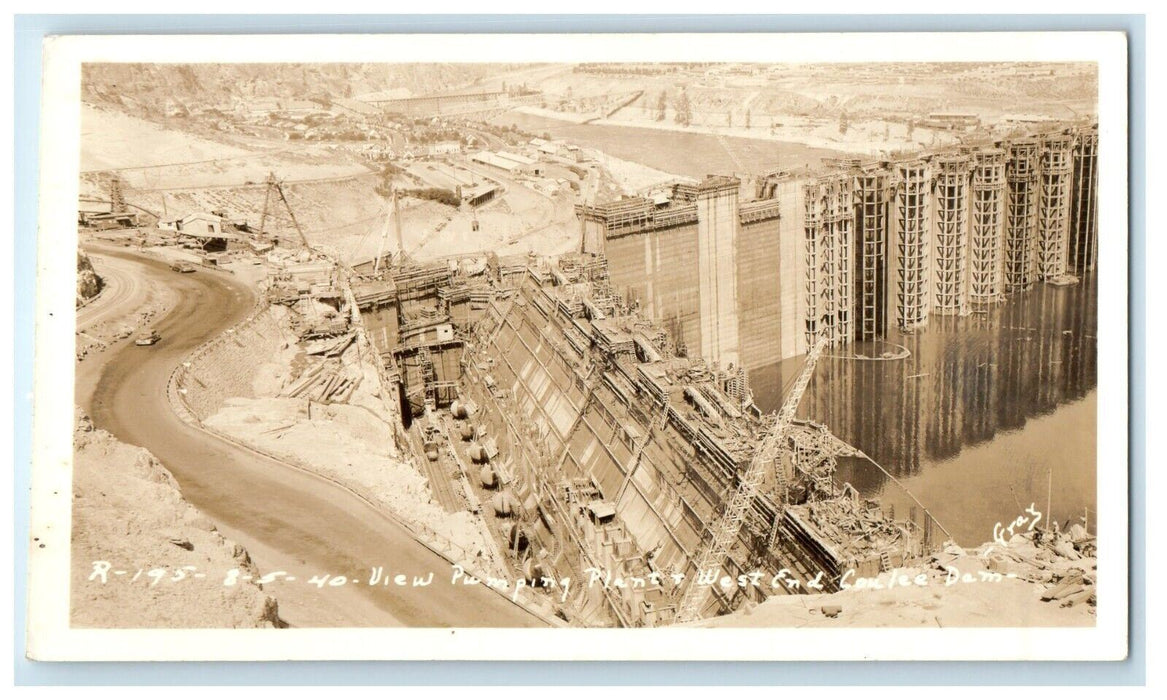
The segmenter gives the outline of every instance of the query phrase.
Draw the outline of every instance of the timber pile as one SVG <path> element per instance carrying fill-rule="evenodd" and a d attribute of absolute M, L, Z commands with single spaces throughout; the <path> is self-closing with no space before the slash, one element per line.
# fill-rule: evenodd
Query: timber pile
<path fill-rule="evenodd" d="M 355 341 L 355 334 L 351 333 L 338 337 L 331 337 L 320 339 L 307 343 L 304 347 L 305 354 L 315 356 L 322 356 L 328 358 L 333 358 L 338 357 Z"/>
<path fill-rule="evenodd" d="M 1095 577 L 1079 569 L 1073 569 L 1064 576 L 1058 584 L 1046 590 L 1041 596 L 1041 600 L 1045 602 L 1057 602 L 1062 607 L 1069 607 L 1085 603 L 1092 606 L 1096 605 Z"/>
<path fill-rule="evenodd" d="M 353 374 L 338 361 L 329 359 L 311 366 L 285 388 L 281 395 L 290 398 L 306 398 L 321 403 L 343 403 L 348 401 L 359 386 L 363 377 L 358 374 Z"/>

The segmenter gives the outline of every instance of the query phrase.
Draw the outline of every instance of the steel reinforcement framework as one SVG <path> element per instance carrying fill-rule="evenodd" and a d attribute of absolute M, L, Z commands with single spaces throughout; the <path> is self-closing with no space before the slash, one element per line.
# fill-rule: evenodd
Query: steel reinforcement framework
<path fill-rule="evenodd" d="M 849 342 L 853 334 L 852 323 L 853 288 L 852 281 L 852 180 L 846 173 L 820 178 L 804 186 L 805 210 L 804 256 L 807 272 L 804 282 L 804 292 L 807 309 L 805 330 L 808 346 L 823 338 L 831 347 Z"/>
<path fill-rule="evenodd" d="M 1006 219 L 1004 280 L 1007 294 L 1031 289 L 1036 277 L 1037 195 L 1038 179 L 1040 171 L 1040 141 L 1033 139 L 1027 139 L 1010 143 L 1006 172 L 1007 206 Z"/>

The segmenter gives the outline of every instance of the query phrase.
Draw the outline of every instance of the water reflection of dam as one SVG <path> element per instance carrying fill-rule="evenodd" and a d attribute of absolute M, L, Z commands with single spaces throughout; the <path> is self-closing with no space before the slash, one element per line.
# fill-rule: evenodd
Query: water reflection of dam
<path fill-rule="evenodd" d="M 903 360 L 851 360 L 839 355 L 823 359 L 799 413 L 830 426 L 834 433 L 862 450 L 898 477 L 916 475 L 929 464 L 949 460 L 968 447 L 991 441 L 1002 432 L 1022 431 L 1028 421 L 1084 397 L 1096 387 L 1096 285 L 1092 276 L 1071 287 L 1042 286 L 1015 296 L 997 309 L 967 317 L 937 317 L 927 330 L 911 335 L 894 334 L 889 340 L 907 348 L 912 356 Z M 754 371 L 751 378 L 760 408 L 771 411 L 780 400 L 780 389 L 798 370 L 798 362 L 788 362 Z M 860 491 L 879 491 L 885 478 L 877 470 L 857 470 L 853 475 Z M 879 356 L 888 346 L 857 344 L 849 348 L 859 355 Z"/>

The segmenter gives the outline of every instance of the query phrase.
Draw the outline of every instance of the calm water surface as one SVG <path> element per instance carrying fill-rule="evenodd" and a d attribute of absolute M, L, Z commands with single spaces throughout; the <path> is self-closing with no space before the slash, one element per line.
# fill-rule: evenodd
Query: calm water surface
<path fill-rule="evenodd" d="M 991 539 L 995 522 L 1010 522 L 1032 503 L 1044 513 L 1050 501 L 1052 515 L 1062 523 L 1080 520 L 1089 508 L 1089 527 L 1094 530 L 1096 494 L 1096 283 L 1086 278 L 1080 285 L 1059 288 L 1040 285 L 990 312 L 961 318 L 933 317 L 930 327 L 911 336 L 890 331 L 888 342 L 906 347 L 912 355 L 904 360 L 878 361 L 823 357 L 800 406 L 799 415 L 827 424 L 835 434 L 862 450 L 897 478 L 962 545 L 976 545 Z M 862 459 L 841 460 L 838 479 L 852 483 L 861 493 L 907 512 L 912 503 L 897 485 Z M 776 410 L 783 389 L 801 369 L 803 358 L 794 358 L 750 373 L 756 401 L 763 410 Z M 876 357 L 893 347 L 861 343 L 844 351 Z"/>

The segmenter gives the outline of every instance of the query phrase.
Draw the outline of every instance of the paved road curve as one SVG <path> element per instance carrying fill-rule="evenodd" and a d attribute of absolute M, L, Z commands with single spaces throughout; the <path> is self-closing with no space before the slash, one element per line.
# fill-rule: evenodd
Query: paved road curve
<path fill-rule="evenodd" d="M 141 297 L 144 292 L 140 279 L 136 274 L 138 265 L 122 258 L 104 255 L 91 254 L 91 261 L 97 274 L 101 276 L 104 286 L 100 296 L 77 312 L 77 329 L 82 332 L 104 321 L 117 319 L 132 310 L 134 305 L 142 303 Z"/>
<path fill-rule="evenodd" d="M 128 443 L 146 447 L 166 465 L 180 483 L 184 496 L 252 552 L 262 573 L 283 569 L 296 576 L 298 582 L 267 586 L 281 602 L 281 613 L 296 625 L 457 627 L 461 626 L 514 627 L 543 626 L 543 622 L 484 587 L 451 584 L 451 565 L 411 538 L 407 532 L 346 491 L 187 426 L 177 418 L 167 403 L 165 388 L 170 371 L 192 349 L 246 316 L 252 305 L 250 290 L 223 274 L 202 270 L 186 276 L 170 271 L 165 264 L 124 251 L 109 254 L 139 266 L 139 274 L 164 281 L 181 297 L 173 310 L 154 324 L 164 340 L 144 349 L 127 342 L 111 349 L 89 401 L 80 396 L 96 425 Z M 369 567 L 379 565 L 389 574 L 423 575 L 434 571 L 433 583 L 427 587 L 368 586 Z M 363 583 L 318 589 L 306 582 L 309 577 L 320 575 L 359 577 Z"/>

